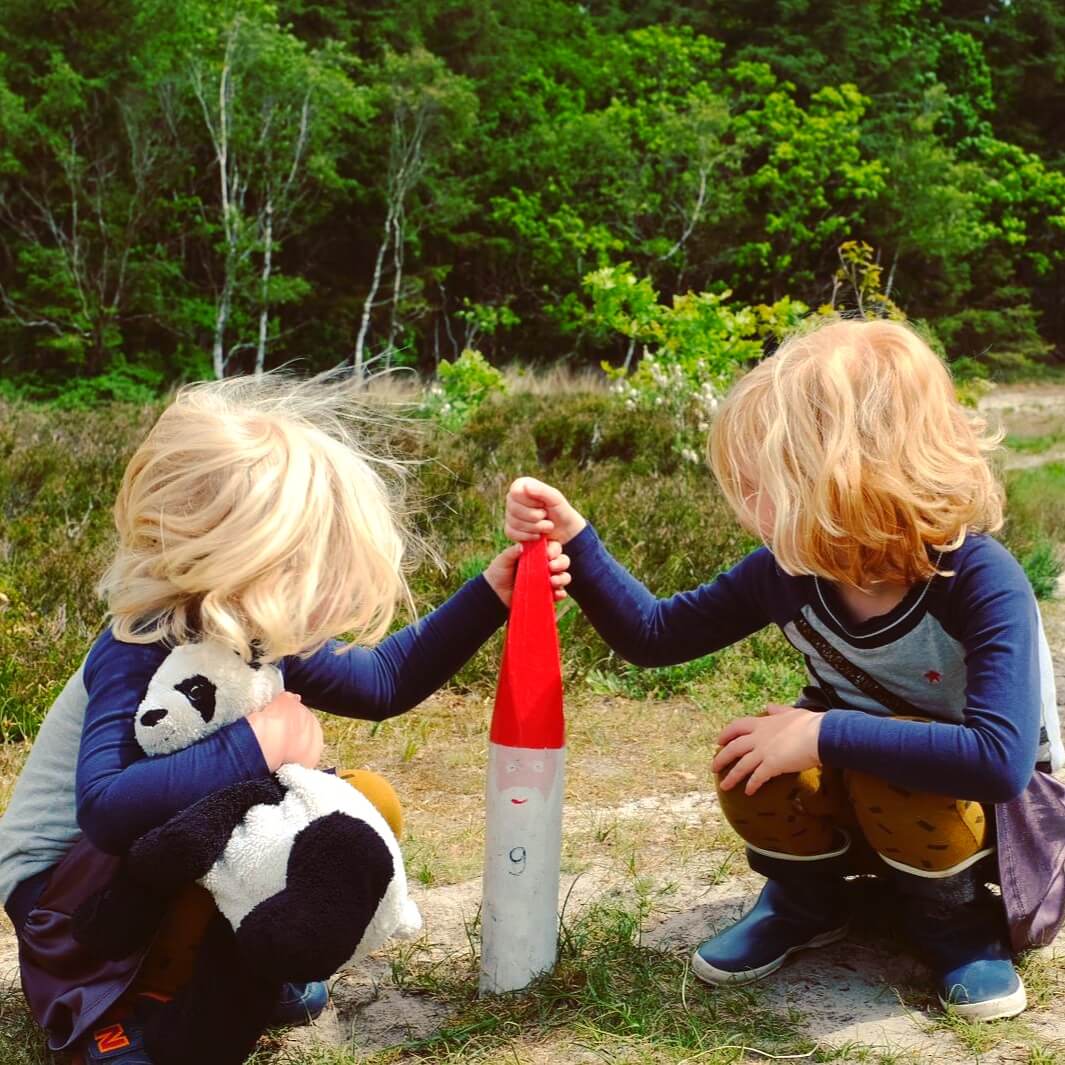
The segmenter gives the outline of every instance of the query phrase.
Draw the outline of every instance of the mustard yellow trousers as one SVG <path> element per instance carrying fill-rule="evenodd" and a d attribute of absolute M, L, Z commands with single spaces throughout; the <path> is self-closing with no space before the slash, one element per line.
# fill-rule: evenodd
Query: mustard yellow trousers
<path fill-rule="evenodd" d="M 842 832 L 850 839 L 858 871 L 876 871 L 874 854 L 895 867 L 933 877 L 951 874 L 989 851 L 992 833 L 988 813 L 981 804 L 903 788 L 858 771 L 817 768 L 773 778 L 751 796 L 744 795 L 743 781 L 728 791 L 717 790 L 723 813 L 736 832 L 754 849 L 772 855 L 808 858 L 838 852 Z"/>

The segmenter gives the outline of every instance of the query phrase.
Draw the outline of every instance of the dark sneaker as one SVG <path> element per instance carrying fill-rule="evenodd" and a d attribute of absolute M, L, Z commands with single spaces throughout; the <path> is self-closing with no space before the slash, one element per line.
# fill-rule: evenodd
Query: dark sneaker
<path fill-rule="evenodd" d="M 905 872 L 896 866 L 891 874 L 903 893 L 903 913 L 907 935 L 919 954 L 935 973 L 940 1003 L 965 1019 L 981 1021 L 1012 1017 L 1022 1012 L 1027 1004 L 1025 988 L 1014 967 L 1003 901 L 988 891 L 979 868 L 970 868 L 947 876 L 931 877 Z"/>
<path fill-rule="evenodd" d="M 271 1026 L 295 1026 L 311 1023 L 322 1013 L 328 1002 L 328 990 L 324 982 L 313 981 L 308 983 L 286 983 L 272 1012 L 270 1020 Z"/>

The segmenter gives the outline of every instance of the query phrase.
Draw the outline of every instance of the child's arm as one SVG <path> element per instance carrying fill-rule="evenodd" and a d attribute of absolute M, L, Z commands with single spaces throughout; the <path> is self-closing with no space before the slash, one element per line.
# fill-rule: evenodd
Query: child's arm
<path fill-rule="evenodd" d="M 169 820 L 176 813 L 214 791 L 240 781 L 266 776 L 272 771 L 250 721 L 244 718 L 173 754 L 147 758 L 134 737 L 134 716 L 151 679 L 170 650 L 160 644 L 142 645 L 116 641 L 109 629 L 97 640 L 86 661 L 83 675 L 88 697 L 76 772 L 77 824 L 97 847 L 111 853 L 122 853 L 146 831 Z"/>
<path fill-rule="evenodd" d="M 481 575 L 469 581 L 433 612 L 387 638 L 374 648 L 347 647 L 335 640 L 306 659 L 291 657 L 284 660 L 285 687 L 300 694 L 308 705 L 338 715 L 380 721 L 411 709 L 449 680 L 505 621 L 520 549 L 510 548 L 500 554 Z M 551 580 L 556 598 L 564 597 L 569 561 L 557 544 L 549 545 Z"/>
<path fill-rule="evenodd" d="M 1023 791 L 1033 771 L 1041 726 L 1041 682 L 1038 655 L 1039 618 L 1031 587 L 1021 567 L 999 543 L 982 536 L 949 564 L 957 570 L 950 614 L 944 619 L 949 632 L 964 646 L 967 682 L 963 724 L 910 721 L 841 709 L 821 713 L 774 705 L 770 717 L 746 718 L 730 723 L 718 739 L 724 747 L 712 763 L 716 773 L 732 766 L 721 785 L 727 789 L 746 777 L 748 795 L 773 776 L 821 764 L 867 772 L 904 788 L 947 795 L 958 799 L 990 803 L 1005 802 Z"/>
<path fill-rule="evenodd" d="M 561 540 L 571 560 L 569 591 L 607 644 L 622 657 L 640 666 L 662 666 L 692 660 L 731 644 L 767 626 L 772 620 L 768 609 L 776 564 L 767 549 L 756 550 L 731 570 L 692 591 L 680 593 L 668 599 L 658 599 L 609 554 L 594 530 L 557 489 L 528 477 L 516 480 L 507 496 L 506 533 L 512 540 L 526 540 L 545 534 Z"/>

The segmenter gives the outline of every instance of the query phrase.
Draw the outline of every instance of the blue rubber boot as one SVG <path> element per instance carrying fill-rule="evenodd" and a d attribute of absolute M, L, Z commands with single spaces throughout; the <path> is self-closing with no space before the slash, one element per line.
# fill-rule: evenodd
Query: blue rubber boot
<path fill-rule="evenodd" d="M 845 843 L 841 849 L 827 855 L 803 859 L 782 855 L 773 856 L 748 848 L 747 854 L 750 867 L 768 878 L 753 909 L 735 924 L 701 944 L 691 957 L 693 974 L 713 985 L 732 985 L 753 982 L 777 970 L 790 955 L 800 950 L 826 945 L 844 937 L 849 929 L 844 894 L 845 856 L 847 848 Z"/>
<path fill-rule="evenodd" d="M 977 866 L 949 876 L 933 878 L 900 870 L 896 864 L 891 873 L 904 899 L 904 930 L 920 956 L 936 973 L 939 1002 L 967 1020 L 992 1020 L 1016 1016 L 1027 1007 L 1025 987 L 1014 966 L 1002 901 L 989 892 Z"/>
<path fill-rule="evenodd" d="M 306 983 L 285 983 L 270 1018 L 270 1026 L 297 1026 L 311 1023 L 322 1013 L 328 1002 L 328 990 L 325 983 L 320 981 L 313 981 Z"/>

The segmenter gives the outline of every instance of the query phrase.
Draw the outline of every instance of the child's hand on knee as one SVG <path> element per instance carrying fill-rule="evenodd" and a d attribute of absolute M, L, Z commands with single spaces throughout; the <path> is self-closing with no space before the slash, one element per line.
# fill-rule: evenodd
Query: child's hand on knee
<path fill-rule="evenodd" d="M 316 716 L 302 704 L 300 696 L 284 690 L 263 708 L 248 715 L 247 720 L 257 738 L 265 760 L 271 772 L 276 771 L 281 765 L 295 763 L 315 769 L 321 756 L 324 741 L 321 727 Z"/>
<path fill-rule="evenodd" d="M 727 791 L 746 778 L 745 793 L 752 796 L 766 781 L 784 773 L 799 772 L 821 765 L 818 748 L 819 735 L 823 714 L 814 711 L 778 704 L 767 704 L 765 716 L 742 718 L 728 724 L 718 737 L 719 750 L 712 762 L 712 770 L 719 775 L 727 771 L 720 781 L 720 788 Z"/>
<path fill-rule="evenodd" d="M 517 566 L 522 550 L 519 543 L 501 552 L 489 565 L 484 574 L 485 578 L 504 604 L 509 608 L 513 590 Z M 561 544 L 554 540 L 549 540 L 547 544 L 548 562 L 552 589 L 555 600 L 563 600 L 567 595 L 565 589 L 571 579 L 568 570 L 571 559 L 563 552 Z"/>
<path fill-rule="evenodd" d="M 534 540 L 543 535 L 565 544 L 583 530 L 587 522 L 572 506 L 559 490 L 531 477 L 521 477 L 513 482 L 508 493 L 506 503 L 505 532 L 509 538 L 518 542 Z"/>

